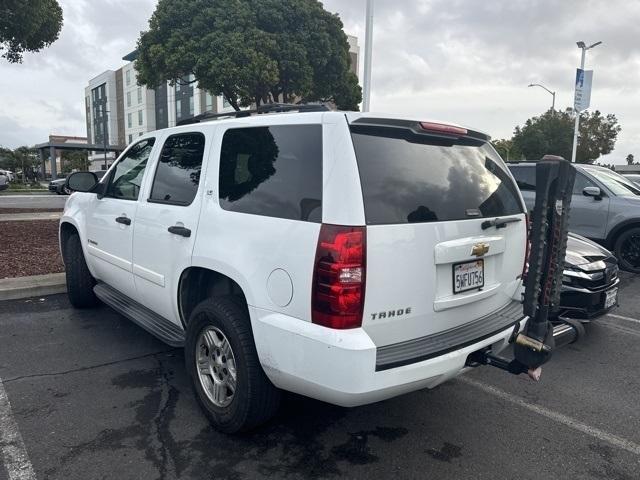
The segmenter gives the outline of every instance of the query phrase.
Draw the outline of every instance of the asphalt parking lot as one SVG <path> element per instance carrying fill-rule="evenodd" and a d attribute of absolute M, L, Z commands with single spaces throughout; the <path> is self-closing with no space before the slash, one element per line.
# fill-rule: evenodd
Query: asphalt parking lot
<path fill-rule="evenodd" d="M 345 409 L 290 395 L 273 421 L 249 435 L 228 437 L 211 430 L 196 403 L 184 370 L 182 351 L 168 347 L 106 307 L 91 311 L 73 311 L 64 295 L 0 303 L 0 421 L 1 479 L 148 479 L 195 478 L 199 479 L 292 478 L 391 478 L 500 479 L 527 478 L 640 479 L 640 383 L 637 370 L 640 360 L 640 278 L 625 275 L 620 294 L 621 307 L 589 327 L 586 339 L 559 352 L 545 368 L 539 384 L 485 366 L 431 391 L 421 391 L 369 406 Z"/>

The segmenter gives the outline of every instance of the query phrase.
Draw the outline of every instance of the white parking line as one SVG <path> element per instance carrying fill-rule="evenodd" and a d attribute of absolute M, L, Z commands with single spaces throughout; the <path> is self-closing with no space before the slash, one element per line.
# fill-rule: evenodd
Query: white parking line
<path fill-rule="evenodd" d="M 604 431 L 581 422 L 563 414 L 556 412 L 535 404 L 530 403 L 523 399 L 492 386 L 472 379 L 462 375 L 459 379 L 462 382 L 514 404 L 538 414 L 580 432 L 619 448 L 640 456 L 640 445 L 629 440 Z"/>
<path fill-rule="evenodd" d="M 3 385 L 2 379 L 0 379 L 0 449 L 9 480 L 35 480 L 36 476 L 32 465 L 30 461 L 21 435 L 12 414 L 11 406 L 7 395 Z"/>
<path fill-rule="evenodd" d="M 635 323 L 640 324 L 640 320 L 629 317 L 619 315 L 608 313 L 606 316 L 631 322 Z"/>

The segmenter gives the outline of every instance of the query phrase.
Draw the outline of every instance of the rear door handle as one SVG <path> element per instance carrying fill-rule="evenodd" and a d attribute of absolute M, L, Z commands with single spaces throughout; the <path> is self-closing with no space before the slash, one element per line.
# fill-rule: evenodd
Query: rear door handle
<path fill-rule="evenodd" d="M 177 235 L 189 238 L 191 235 L 191 230 L 182 226 L 170 226 L 172 227 L 168 227 L 168 232 Z"/>
<path fill-rule="evenodd" d="M 120 216 L 115 219 L 115 221 L 118 223 L 126 225 L 130 225 L 131 223 L 131 219 L 125 216 Z"/>

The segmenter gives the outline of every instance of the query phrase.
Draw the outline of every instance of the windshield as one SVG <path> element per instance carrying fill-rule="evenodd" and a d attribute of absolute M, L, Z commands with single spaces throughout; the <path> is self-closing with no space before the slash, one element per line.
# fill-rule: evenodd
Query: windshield
<path fill-rule="evenodd" d="M 586 168 L 585 170 L 606 186 L 614 195 L 621 196 L 625 196 L 640 195 L 640 187 L 621 175 L 612 171 L 593 168 Z"/>

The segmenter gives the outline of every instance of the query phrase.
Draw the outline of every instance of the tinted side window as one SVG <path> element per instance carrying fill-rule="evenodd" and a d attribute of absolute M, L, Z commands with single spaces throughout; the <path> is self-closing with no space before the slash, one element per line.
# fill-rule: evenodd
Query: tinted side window
<path fill-rule="evenodd" d="M 279 126 L 230 129 L 224 135 L 221 150 L 219 185 L 220 206 L 227 210 L 288 219 L 321 222 L 322 182 L 322 125 L 286 125 Z"/>
<path fill-rule="evenodd" d="M 583 191 L 584 187 L 597 186 L 583 174 L 577 171 L 576 175 L 573 190 L 573 195 L 583 195 Z"/>
<path fill-rule="evenodd" d="M 109 181 L 105 196 L 128 200 L 137 200 L 142 180 L 148 159 L 151 153 L 155 141 L 152 137 L 151 139 L 146 139 L 132 146 L 122 158 L 117 163 Z"/>
<path fill-rule="evenodd" d="M 153 183 L 149 201 L 159 203 L 165 203 L 179 205 L 189 205 L 194 199 L 198 189 L 204 150 L 205 138 L 202 133 L 186 133 L 171 136 L 167 139 L 161 152 Z"/>
<path fill-rule="evenodd" d="M 535 166 L 509 166 L 510 170 L 513 175 L 520 190 L 527 191 L 535 191 L 536 187 L 536 171 Z"/>

